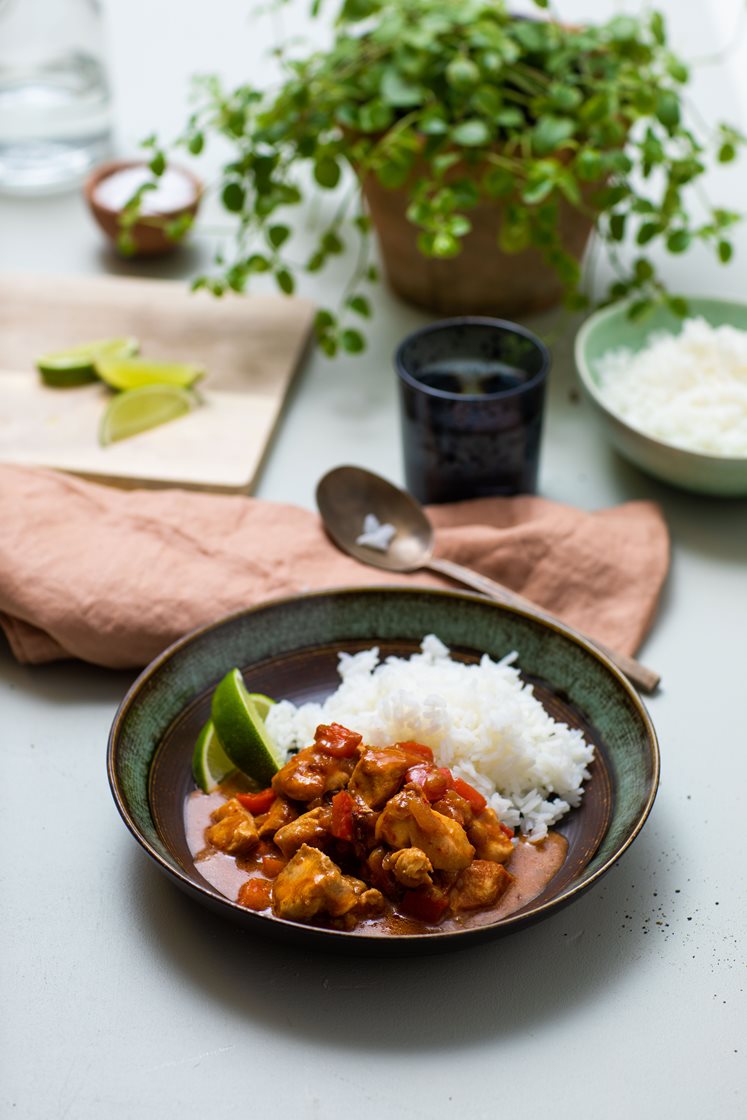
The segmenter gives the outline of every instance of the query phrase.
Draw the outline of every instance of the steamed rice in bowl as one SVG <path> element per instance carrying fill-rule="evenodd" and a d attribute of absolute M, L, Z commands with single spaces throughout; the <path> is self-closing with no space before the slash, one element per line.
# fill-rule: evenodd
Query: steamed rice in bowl
<path fill-rule="evenodd" d="M 540 841 L 563 815 L 580 804 L 594 751 L 581 732 L 553 719 L 520 676 L 515 651 L 496 662 L 485 654 L 476 665 L 453 661 L 447 647 L 432 633 L 423 640 L 420 651 L 409 658 L 389 657 L 381 661 L 376 647 L 354 654 L 340 653 L 338 668 L 341 684 L 324 702 L 296 705 L 284 700 L 273 706 L 267 718 L 268 731 L 280 750 L 288 752 L 308 745 L 318 724 L 336 722 L 360 732 L 365 742 L 374 747 L 413 739 L 432 748 L 438 762 L 479 790 L 504 824 L 519 830 L 529 840 Z"/>
<path fill-rule="evenodd" d="M 686 319 L 677 335 L 664 330 L 652 331 L 638 353 L 625 346 L 605 351 L 595 363 L 599 392 L 603 402 L 614 414 L 640 432 L 678 448 L 712 456 L 747 458 L 747 332 L 727 324 L 713 326 L 702 317 Z"/>
<path fill-rule="evenodd" d="M 631 318 L 631 301 L 623 301 L 595 311 L 581 326 L 573 344 L 579 381 L 606 441 L 623 457 L 650 476 L 689 492 L 722 497 L 747 497 L 747 303 L 703 297 L 688 297 L 689 319 L 678 318 L 665 305 L 657 305 L 643 319 Z"/>

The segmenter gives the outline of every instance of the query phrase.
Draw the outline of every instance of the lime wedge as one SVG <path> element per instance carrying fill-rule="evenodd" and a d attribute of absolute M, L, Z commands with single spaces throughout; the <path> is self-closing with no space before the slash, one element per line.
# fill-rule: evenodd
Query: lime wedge
<path fill-rule="evenodd" d="M 261 693 L 249 693 L 249 698 L 255 706 L 259 714 L 264 722 L 270 709 L 277 701 Z"/>
<path fill-rule="evenodd" d="M 213 694 L 211 709 L 212 720 L 226 754 L 236 767 L 262 787 L 266 787 L 282 764 L 282 760 L 266 730 L 263 716 L 259 713 L 267 703 L 269 698 L 256 694 L 250 694 L 246 688 L 240 671 L 234 668 L 218 684 Z"/>
<path fill-rule="evenodd" d="M 86 383 L 97 379 L 95 364 L 99 358 L 127 358 L 137 354 L 139 347 L 138 340 L 130 336 L 121 338 L 104 339 L 86 343 L 64 350 L 46 354 L 37 359 L 36 365 L 45 383 L 54 387 L 69 387 Z"/>
<path fill-rule="evenodd" d="M 214 791 L 221 782 L 235 769 L 234 765 L 225 753 L 216 732 L 213 722 L 209 719 L 201 729 L 194 749 L 192 763 L 192 772 L 196 785 L 206 793 Z"/>
<path fill-rule="evenodd" d="M 169 385 L 189 388 L 205 375 L 204 367 L 191 363 L 166 362 L 134 357 L 108 355 L 99 357 L 95 363 L 95 371 L 101 379 L 114 389 L 126 391 L 136 389 L 148 385 Z"/>
<path fill-rule="evenodd" d="M 99 442 L 104 446 L 177 418 L 193 410 L 199 403 L 197 396 L 190 390 L 178 386 L 158 385 L 148 385 L 120 393 L 111 399 L 102 417 L 99 429 Z"/>

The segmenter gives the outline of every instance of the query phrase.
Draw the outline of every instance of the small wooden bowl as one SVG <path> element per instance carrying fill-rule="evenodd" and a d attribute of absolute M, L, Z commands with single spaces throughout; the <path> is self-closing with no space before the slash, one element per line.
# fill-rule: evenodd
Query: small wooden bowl
<path fill-rule="evenodd" d="M 188 169 L 179 165 L 169 164 L 167 170 L 177 173 L 187 180 L 193 189 L 193 202 L 145 215 L 130 229 L 134 248 L 128 255 L 143 256 L 154 256 L 172 252 L 182 244 L 184 239 L 169 237 L 164 226 L 186 214 L 194 217 L 198 211 L 203 191 L 203 183 Z M 97 189 L 102 182 L 116 173 L 130 169 L 147 168 L 147 161 L 138 159 L 107 161 L 95 168 L 86 180 L 83 190 L 86 202 L 95 220 L 104 233 L 116 247 L 121 234 L 120 219 L 122 208 L 111 205 L 97 197 Z"/>

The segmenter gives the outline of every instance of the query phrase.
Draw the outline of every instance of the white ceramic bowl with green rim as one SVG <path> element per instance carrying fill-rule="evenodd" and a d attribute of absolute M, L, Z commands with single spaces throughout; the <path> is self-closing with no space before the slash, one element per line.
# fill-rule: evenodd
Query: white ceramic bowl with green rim
<path fill-rule="evenodd" d="M 601 394 L 598 362 L 607 351 L 623 348 L 636 352 L 644 348 L 652 333 L 661 332 L 680 333 L 683 321 L 662 307 L 655 310 L 641 321 L 633 321 L 627 315 L 627 303 L 619 303 L 593 313 L 578 331 L 575 342 L 575 362 L 582 386 L 591 402 L 609 440 L 621 455 L 650 475 L 688 491 L 726 497 L 747 496 L 747 457 L 720 456 L 686 449 L 661 441 L 634 428 L 610 409 Z M 716 299 L 688 297 L 689 317 L 701 317 L 713 326 L 728 325 L 747 331 L 747 304 Z"/>

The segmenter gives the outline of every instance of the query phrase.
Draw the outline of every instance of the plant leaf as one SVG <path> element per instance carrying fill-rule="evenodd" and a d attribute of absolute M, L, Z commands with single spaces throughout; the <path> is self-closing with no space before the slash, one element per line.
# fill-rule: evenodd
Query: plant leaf
<path fill-rule="evenodd" d="M 397 108 L 407 108 L 422 104 L 424 100 L 424 92 L 421 87 L 405 78 L 398 70 L 392 66 L 386 68 L 383 74 L 380 86 L 380 92 L 383 99 L 387 104 Z"/>
<path fill-rule="evenodd" d="M 671 232 L 667 239 L 666 244 L 668 251 L 675 254 L 685 252 L 691 243 L 691 234 L 685 228 Z"/>
<path fill-rule="evenodd" d="M 362 335 L 359 331 L 352 329 L 345 329 L 340 336 L 340 343 L 343 349 L 350 353 L 359 353 L 365 349 L 365 341 Z"/>
<path fill-rule="evenodd" d="M 327 189 L 332 189 L 336 187 L 339 181 L 341 173 L 339 165 L 336 159 L 330 155 L 325 155 L 316 160 L 314 167 L 314 178 L 319 185 Z"/>
<path fill-rule="evenodd" d="M 542 201 L 553 191 L 555 184 L 551 178 L 539 178 L 526 186 L 522 192 L 522 197 L 527 204 L 534 205 Z"/>
<path fill-rule="evenodd" d="M 487 144 L 490 139 L 490 131 L 486 123 L 479 118 L 471 118 L 458 123 L 451 131 L 451 138 L 454 143 L 467 147 L 478 147 Z"/>
<path fill-rule="evenodd" d="M 293 277 L 287 269 L 283 268 L 276 271 L 275 278 L 278 286 L 284 294 L 291 295 L 295 289 L 295 282 Z"/>
<path fill-rule="evenodd" d="M 613 213 L 609 219 L 609 233 L 613 241 L 621 242 L 624 238 L 625 234 L 626 215 L 622 213 Z"/>
<path fill-rule="evenodd" d="M 658 93 L 656 104 L 656 115 L 659 121 L 670 131 L 678 126 L 680 119 L 680 110 L 679 101 L 675 93 L 670 90 L 663 90 Z"/>
<path fill-rule="evenodd" d="M 272 225 L 267 232 L 267 237 L 269 242 L 273 248 L 278 249 L 287 241 L 290 236 L 290 230 L 287 226 L 281 225 Z"/>
<path fill-rule="evenodd" d="M 541 117 L 532 131 L 532 140 L 533 150 L 539 155 L 547 155 L 558 149 L 573 136 L 576 128 L 575 122 L 570 118 L 548 114 Z"/>
<path fill-rule="evenodd" d="M 367 298 L 357 293 L 348 300 L 348 306 L 358 314 L 365 318 L 371 318 L 371 308 L 370 303 Z"/>
<path fill-rule="evenodd" d="M 655 222 L 644 222 L 640 227 L 637 234 L 636 239 L 637 244 L 642 245 L 646 244 L 661 232 L 661 226 Z"/>
<path fill-rule="evenodd" d="M 166 159 L 164 153 L 161 151 L 157 151 L 149 162 L 149 170 L 155 175 L 159 177 L 163 174 L 166 168 Z"/>
<path fill-rule="evenodd" d="M 719 242 L 717 247 L 719 259 L 722 263 L 728 263 L 732 257 L 733 253 L 733 246 L 728 242 L 723 240 Z"/>
<path fill-rule="evenodd" d="M 224 208 L 231 213 L 237 213 L 241 212 L 244 206 L 246 196 L 244 188 L 238 182 L 227 182 L 223 189 L 221 197 Z"/>

